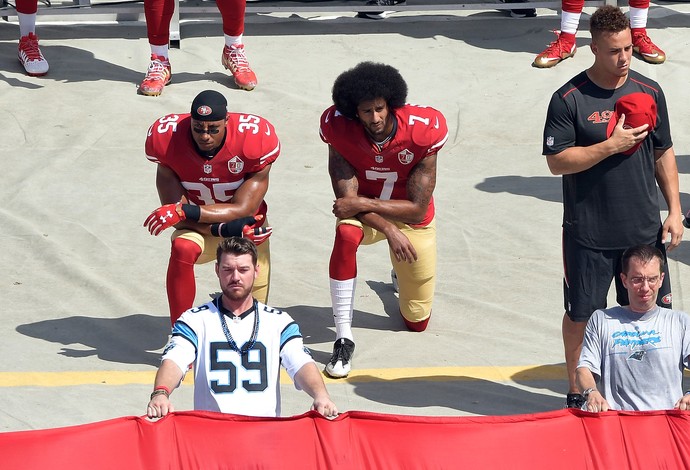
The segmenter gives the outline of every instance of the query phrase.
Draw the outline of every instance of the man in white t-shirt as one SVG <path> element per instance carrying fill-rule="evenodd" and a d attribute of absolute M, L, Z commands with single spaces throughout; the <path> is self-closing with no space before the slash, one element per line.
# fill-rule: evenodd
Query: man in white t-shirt
<path fill-rule="evenodd" d="M 216 270 L 223 295 L 203 305 L 186 311 L 174 324 L 171 338 L 164 352 L 146 414 L 151 418 L 161 417 L 174 410 L 168 396 L 181 382 L 190 365 L 194 363 L 194 409 L 246 415 L 271 417 L 280 415 L 280 365 L 284 367 L 298 389 L 304 390 L 313 400 L 312 409 L 327 417 L 337 416 L 338 412 L 327 391 L 321 374 L 303 343 L 299 327 L 288 314 L 260 303 L 252 297 L 252 288 L 258 272 L 256 247 L 249 239 L 238 237 L 224 238 L 218 247 Z"/>
<path fill-rule="evenodd" d="M 659 288 L 664 280 L 663 255 L 657 248 L 647 245 L 638 245 L 626 250 L 621 257 L 621 280 L 628 293 L 630 304 L 624 307 L 620 306 L 602 310 L 596 310 L 587 323 L 582 350 L 576 372 L 577 383 L 586 401 L 583 409 L 593 412 L 612 410 L 633 410 L 640 411 L 673 409 L 690 410 L 690 394 L 682 390 L 683 370 L 689 365 L 690 347 L 690 317 L 687 313 L 657 306 L 656 302 Z"/>

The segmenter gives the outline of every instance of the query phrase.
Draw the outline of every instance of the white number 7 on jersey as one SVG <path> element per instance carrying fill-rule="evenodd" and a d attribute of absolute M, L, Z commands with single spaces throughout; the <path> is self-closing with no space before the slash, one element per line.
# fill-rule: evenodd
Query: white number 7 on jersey
<path fill-rule="evenodd" d="M 367 170 L 365 173 L 366 179 L 371 181 L 380 180 L 384 180 L 382 190 L 379 199 L 384 200 L 390 200 L 392 195 L 394 184 L 397 180 L 398 176 L 397 172 L 380 172 L 371 170 Z"/>

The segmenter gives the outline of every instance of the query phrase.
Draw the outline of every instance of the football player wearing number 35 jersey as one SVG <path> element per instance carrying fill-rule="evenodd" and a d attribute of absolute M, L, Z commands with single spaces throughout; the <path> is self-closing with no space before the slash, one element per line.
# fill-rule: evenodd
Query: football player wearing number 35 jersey
<path fill-rule="evenodd" d="M 157 164 L 156 185 L 162 206 L 152 212 L 144 223 L 152 235 L 159 235 L 163 230 L 174 226 L 171 253 L 167 273 L 166 286 L 172 325 L 184 311 L 193 306 L 196 292 L 194 272 L 194 264 L 206 263 L 215 259 L 215 251 L 222 237 L 243 236 L 250 239 L 257 245 L 259 254 L 259 275 L 254 285 L 253 295 L 264 304 L 268 299 L 270 268 L 270 252 L 268 239 L 273 231 L 266 221 L 267 206 L 264 200 L 268 187 L 270 167 L 280 154 L 280 143 L 273 126 L 266 120 L 256 115 L 227 112 L 227 103 L 222 94 L 212 90 L 206 90 L 197 95 L 192 104 L 190 114 L 170 114 L 159 119 L 149 128 L 145 146 L 147 159 Z"/>
<path fill-rule="evenodd" d="M 325 370 L 332 377 L 344 377 L 349 374 L 355 345 L 351 328 L 357 269 L 356 255 L 359 245 L 388 240 L 395 287 L 397 278 L 400 314 L 409 331 L 424 332 L 430 319 L 435 283 L 436 259 L 436 236 L 433 192 L 435 187 L 437 154 L 449 136 L 444 116 L 433 108 L 406 104 L 407 86 L 397 69 L 385 64 L 364 62 L 341 74 L 334 83 L 332 94 L 334 104 L 323 113 L 320 122 L 320 136 L 329 147 L 329 171 L 335 196 L 332 213 L 337 217 L 335 240 L 329 266 L 330 288 L 336 335 L 333 354 Z"/>

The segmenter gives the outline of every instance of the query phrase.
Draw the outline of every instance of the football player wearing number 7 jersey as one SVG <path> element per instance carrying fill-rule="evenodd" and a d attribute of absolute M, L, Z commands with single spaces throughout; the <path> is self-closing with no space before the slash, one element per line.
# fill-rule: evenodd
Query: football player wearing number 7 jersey
<path fill-rule="evenodd" d="M 162 206 L 152 212 L 144 223 L 152 235 L 159 235 L 163 230 L 174 226 L 171 251 L 166 280 L 166 287 L 172 325 L 184 311 L 193 306 L 196 292 L 194 265 L 215 260 L 215 251 L 220 239 L 231 236 L 246 236 L 258 245 L 260 274 L 254 285 L 254 296 L 264 304 L 268 299 L 270 271 L 270 253 L 268 237 L 273 233 L 266 219 L 267 206 L 263 198 L 268 190 L 269 172 L 272 164 L 280 155 L 280 143 L 274 128 L 267 120 L 255 115 L 228 112 L 226 99 L 217 91 L 207 90 L 198 94 L 193 101 L 190 114 L 169 114 L 159 119 L 149 128 L 145 146 L 147 159 L 157 164 L 156 185 Z"/>
<path fill-rule="evenodd" d="M 435 187 L 437 154 L 449 136 L 444 116 L 433 108 L 406 104 L 407 86 L 401 75 L 394 67 L 380 63 L 364 62 L 341 74 L 334 83 L 332 94 L 334 104 L 323 113 L 320 122 L 320 136 L 329 147 L 329 171 L 335 195 L 333 213 L 337 218 L 335 240 L 329 266 L 330 288 L 336 332 L 333 354 L 325 370 L 332 377 L 346 377 L 351 370 L 351 361 L 355 346 L 352 330 L 352 321 L 357 269 L 357 251 L 359 246 L 385 240 L 389 243 L 390 257 L 399 293 L 399 310 L 405 325 L 411 331 L 420 332 L 426 329 L 431 315 L 436 273 L 436 236 L 433 192 Z"/>

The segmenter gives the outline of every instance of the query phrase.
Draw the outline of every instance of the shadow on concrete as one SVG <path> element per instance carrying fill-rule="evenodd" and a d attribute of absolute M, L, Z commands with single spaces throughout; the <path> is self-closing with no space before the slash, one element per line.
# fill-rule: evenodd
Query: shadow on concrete
<path fill-rule="evenodd" d="M 563 398 L 525 390 L 510 385 L 466 377 L 442 376 L 431 376 L 413 379 L 383 380 L 364 376 L 357 379 L 370 380 L 355 384 L 354 390 L 357 395 L 376 402 L 410 408 L 413 415 L 415 409 L 440 406 L 478 415 L 506 415 L 532 413 L 553 410 L 563 407 Z M 419 414 L 424 414 L 420 409 Z"/>
<path fill-rule="evenodd" d="M 19 325 L 16 329 L 20 334 L 50 342 L 65 345 L 59 354 L 73 358 L 78 358 L 96 356 L 103 361 L 127 364 L 140 364 L 156 366 L 160 364 L 160 350 L 164 347 L 170 332 L 170 325 L 168 317 L 158 317 L 142 314 L 135 314 L 123 317 L 111 319 L 80 316 L 47 320 L 34 323 Z"/>

